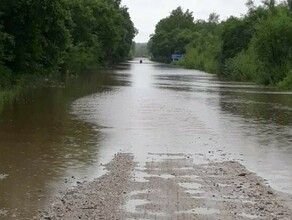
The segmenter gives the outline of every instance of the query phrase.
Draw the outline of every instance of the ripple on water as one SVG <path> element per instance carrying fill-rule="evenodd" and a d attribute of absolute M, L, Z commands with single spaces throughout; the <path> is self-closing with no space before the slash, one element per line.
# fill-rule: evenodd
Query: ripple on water
<path fill-rule="evenodd" d="M 125 206 L 126 211 L 132 213 L 137 213 L 137 207 L 139 206 L 143 206 L 150 203 L 149 201 L 140 199 L 132 199 L 128 200 Z"/>
<path fill-rule="evenodd" d="M 199 190 L 202 186 L 203 185 L 198 183 L 192 182 L 188 183 L 178 183 L 179 185 L 190 190 Z"/>
<path fill-rule="evenodd" d="M 7 217 L 8 211 L 4 209 L 0 209 L 0 217 L 5 217 L 6 215 Z"/>
<path fill-rule="evenodd" d="M 135 170 L 133 179 L 138 182 L 148 182 L 150 181 L 146 178 L 155 178 L 170 179 L 175 177 L 174 175 L 168 174 L 150 174 L 146 172 L 142 171 L 141 170 L 140 168 L 139 170 Z"/>
<path fill-rule="evenodd" d="M 253 215 L 245 213 L 241 213 L 240 215 L 239 213 L 239 216 L 251 219 L 260 219 L 261 217 L 257 215 Z"/>
<path fill-rule="evenodd" d="M 187 193 L 193 195 L 202 194 L 206 192 L 201 189 L 202 185 L 198 183 L 192 182 L 189 183 L 177 183 L 182 187 L 186 189 L 184 190 L 186 194 Z"/>
<path fill-rule="evenodd" d="M 6 174 L 0 174 L 0 180 L 2 180 L 8 177 L 10 175 Z"/>

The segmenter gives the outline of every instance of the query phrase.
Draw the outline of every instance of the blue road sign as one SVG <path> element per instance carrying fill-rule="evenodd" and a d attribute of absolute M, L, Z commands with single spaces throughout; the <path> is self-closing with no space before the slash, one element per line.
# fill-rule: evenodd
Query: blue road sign
<path fill-rule="evenodd" d="M 178 60 L 182 58 L 183 56 L 183 54 L 172 54 L 172 60 Z"/>

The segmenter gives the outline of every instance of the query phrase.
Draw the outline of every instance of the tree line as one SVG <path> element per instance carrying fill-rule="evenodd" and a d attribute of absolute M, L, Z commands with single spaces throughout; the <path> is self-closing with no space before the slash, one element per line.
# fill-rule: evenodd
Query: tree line
<path fill-rule="evenodd" d="M 149 57 L 149 51 L 147 45 L 147 43 L 135 43 L 134 41 L 133 45 L 134 43 L 134 56 L 137 57 Z"/>
<path fill-rule="evenodd" d="M 121 0 L 9 0 L 1 0 L 0 9 L 0 88 L 7 88 L 17 84 L 20 79 L 23 75 L 35 76 L 36 75 L 48 77 L 53 74 L 60 73 L 76 72 L 93 65 L 109 65 L 118 62 L 127 58 L 132 44 L 132 40 L 137 31 L 134 26 L 126 7 L 121 5 Z"/>
<path fill-rule="evenodd" d="M 246 4 L 248 11 L 245 15 L 238 17 L 232 16 L 221 22 L 217 13 L 210 13 L 208 20 L 194 20 L 193 14 L 188 10 L 184 11 L 179 7 L 171 12 L 170 16 L 160 20 L 156 27 L 155 32 L 151 37 L 148 43 L 148 47 L 154 60 L 162 62 L 171 62 L 171 54 L 176 53 L 184 54 L 183 58 L 175 63 L 188 68 L 201 70 L 216 74 L 236 80 L 249 81 L 253 81 L 260 84 L 277 86 L 283 88 L 292 89 L 292 0 L 284 1 L 276 4 L 275 0 L 264 0 L 261 5 L 256 6 L 252 0 L 248 0 Z"/>

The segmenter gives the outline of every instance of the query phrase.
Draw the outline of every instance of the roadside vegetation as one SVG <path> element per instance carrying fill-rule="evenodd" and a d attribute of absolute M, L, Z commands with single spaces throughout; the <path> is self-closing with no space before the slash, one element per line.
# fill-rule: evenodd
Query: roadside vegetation
<path fill-rule="evenodd" d="M 175 62 L 175 64 L 188 68 L 196 69 L 212 73 L 235 80 L 250 81 L 265 85 L 277 86 L 284 89 L 292 89 L 292 0 L 283 1 L 277 4 L 275 0 L 264 0 L 261 5 L 257 6 L 250 0 L 245 4 L 248 8 L 248 13 L 240 17 L 231 16 L 227 20 L 221 21 L 216 13 L 211 13 L 208 20 L 194 20 L 193 14 L 188 10 L 184 11 L 179 7 L 171 12 L 170 16 L 163 19 L 156 25 L 155 32 L 148 43 L 148 47 L 152 56 L 153 60 L 171 63 L 171 54 L 176 53 L 184 54 L 183 58 Z"/>
<path fill-rule="evenodd" d="M 133 38 L 137 31 L 134 27 L 126 7 L 121 6 L 121 0 L 52 0 L 48 1 L 30 0 L 2 0 L 0 7 L 0 99 L 9 91 L 14 91 L 27 86 L 36 86 L 48 84 L 53 77 L 79 73 L 83 70 L 95 66 L 109 66 L 128 58 Z"/>

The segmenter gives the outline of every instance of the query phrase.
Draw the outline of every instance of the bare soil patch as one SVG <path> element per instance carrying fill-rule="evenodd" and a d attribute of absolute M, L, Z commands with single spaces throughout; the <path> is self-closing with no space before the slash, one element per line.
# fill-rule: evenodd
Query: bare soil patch
<path fill-rule="evenodd" d="M 108 173 L 93 182 L 79 184 L 75 189 L 62 192 L 58 198 L 53 199 L 52 204 L 47 211 L 40 213 L 40 219 L 162 219 L 198 219 L 202 220 L 209 219 L 223 220 L 236 219 L 242 220 L 257 219 L 267 219 L 272 220 L 283 219 L 292 220 L 292 212 L 289 206 L 292 202 L 291 195 L 283 195 L 271 189 L 262 178 L 249 171 L 239 163 L 231 161 L 202 164 L 195 164 L 190 156 L 179 154 L 175 155 L 165 154 L 156 155 L 157 159 L 148 162 L 142 167 L 135 163 L 132 154 L 117 154 L 113 160 L 106 167 Z"/>

